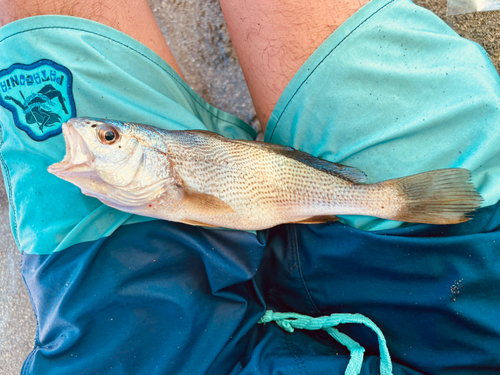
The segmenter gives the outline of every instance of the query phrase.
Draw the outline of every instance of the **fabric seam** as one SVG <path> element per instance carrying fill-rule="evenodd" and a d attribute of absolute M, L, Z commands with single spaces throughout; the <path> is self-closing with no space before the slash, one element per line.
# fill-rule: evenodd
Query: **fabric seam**
<path fill-rule="evenodd" d="M 285 333 L 285 339 L 287 344 L 287 348 L 290 353 L 293 357 L 295 363 L 297 367 L 298 371 L 300 375 L 308 375 L 305 366 L 303 358 L 297 353 L 296 349 L 294 349 L 294 344 L 292 340 L 292 334 L 290 333 Z"/>
<path fill-rule="evenodd" d="M 32 294 L 25 277 L 22 271 L 24 268 L 26 254 L 23 253 L 22 255 L 20 266 L 20 272 L 21 276 L 29 297 L 33 312 L 35 316 L 36 324 L 36 329 L 35 342 L 34 347 L 24 362 L 21 370 L 21 374 L 27 373 L 26 366 L 28 361 L 32 361 L 32 359 L 41 346 L 39 339 L 39 322 L 37 310 L 33 301 Z"/>
<path fill-rule="evenodd" d="M 225 119 L 219 117 L 213 113 L 201 103 L 199 101 L 190 91 L 186 86 L 187 84 L 183 81 L 179 81 L 179 79 L 165 69 L 159 64 L 149 57 L 143 53 L 119 41 L 107 36 L 102 35 L 98 33 L 90 31 L 84 29 L 68 27 L 56 26 L 47 26 L 45 27 L 39 27 L 21 31 L 15 33 L 7 36 L 0 40 L 0 44 L 1 43 L 8 39 L 17 35 L 38 30 L 51 29 L 60 29 L 73 30 L 86 33 L 95 35 L 111 41 L 116 43 L 133 51 L 145 58 L 154 64 L 170 76 L 173 80 L 179 84 L 194 101 L 197 104 L 207 112 L 211 116 L 219 120 L 230 124 L 236 126 L 242 130 L 247 132 L 247 129 L 245 129 L 238 124 Z M 248 127 L 253 130 L 250 126 Z"/>
<path fill-rule="evenodd" d="M 23 252 L 20 243 L 18 227 L 17 211 L 15 206 L 13 202 L 12 187 L 10 173 L 8 166 L 0 152 L 0 162 L 2 165 L 4 172 L 4 179 L 7 185 L 7 193 L 9 204 L 11 208 L 14 215 L 14 225 L 10 225 L 13 231 L 13 236 L 17 246 L 21 252 Z M 0 121 L 0 150 L 2 149 L 4 143 L 3 136 L 3 126 Z"/>
<path fill-rule="evenodd" d="M 295 97 L 307 81 L 316 71 L 329 56 L 350 36 L 359 28 L 364 24 L 371 18 L 386 7 L 394 2 L 396 0 L 392 0 L 385 4 L 374 12 L 369 16 L 361 22 L 334 46 L 321 60 L 303 80 L 286 104 L 283 110 L 275 123 L 274 128 L 269 139 L 271 141 L 273 137 L 275 132 L 279 125 L 282 117 Z"/>
<path fill-rule="evenodd" d="M 32 359 L 35 355 L 38 350 L 38 347 L 35 346 L 35 347 L 28 355 L 26 359 L 23 363 L 23 365 L 21 369 L 20 375 L 23 375 L 28 374 L 27 365 L 28 361 L 32 361 Z"/>
<path fill-rule="evenodd" d="M 303 275 L 301 262 L 300 258 L 300 254 L 297 237 L 295 225 L 292 224 L 288 226 L 288 231 L 290 234 L 290 241 L 292 249 L 293 254 L 294 254 L 300 279 L 302 285 L 311 305 L 316 312 L 316 313 L 321 314 L 321 313 L 317 307 L 308 288 Z"/>

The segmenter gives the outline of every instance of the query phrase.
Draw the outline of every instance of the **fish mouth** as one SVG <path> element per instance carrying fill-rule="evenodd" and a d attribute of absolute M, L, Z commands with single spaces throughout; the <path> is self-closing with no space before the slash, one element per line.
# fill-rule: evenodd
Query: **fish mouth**
<path fill-rule="evenodd" d="M 66 153 L 62 161 L 54 164 L 48 167 L 48 172 L 66 180 L 76 177 L 98 177 L 93 167 L 93 163 L 95 159 L 93 154 L 89 149 L 85 141 L 82 137 L 70 122 L 67 122 L 62 125 L 62 131 L 66 146 Z"/>

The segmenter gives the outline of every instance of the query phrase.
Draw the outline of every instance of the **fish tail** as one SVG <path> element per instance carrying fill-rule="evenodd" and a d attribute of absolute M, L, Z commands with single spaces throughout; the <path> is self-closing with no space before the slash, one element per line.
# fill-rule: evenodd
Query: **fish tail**
<path fill-rule="evenodd" d="M 445 169 L 432 171 L 401 178 L 381 182 L 380 185 L 394 189 L 403 202 L 395 214 L 391 219 L 400 221 L 433 224 L 455 224 L 470 220 L 469 214 L 479 208 L 483 200 L 470 181 L 471 176 L 469 170 L 457 168 L 453 169 Z"/>

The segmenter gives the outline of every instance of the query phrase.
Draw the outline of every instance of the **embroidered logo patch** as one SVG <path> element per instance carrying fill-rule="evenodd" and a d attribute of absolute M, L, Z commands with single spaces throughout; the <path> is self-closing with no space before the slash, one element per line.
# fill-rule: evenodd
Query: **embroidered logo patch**
<path fill-rule="evenodd" d="M 68 69 L 49 60 L 40 60 L 30 65 L 16 64 L 5 70 L 0 71 L 0 105 L 12 112 L 16 126 L 27 133 L 33 140 L 42 141 L 61 133 L 61 124 L 69 119 L 76 116 L 76 109 L 72 93 L 72 74 Z"/>

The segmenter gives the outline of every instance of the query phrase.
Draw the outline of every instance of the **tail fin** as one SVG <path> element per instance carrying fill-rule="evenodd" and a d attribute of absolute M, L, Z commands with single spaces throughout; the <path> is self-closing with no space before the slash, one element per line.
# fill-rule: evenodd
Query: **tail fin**
<path fill-rule="evenodd" d="M 436 224 L 452 224 L 464 222 L 471 219 L 465 215 L 476 210 L 480 207 L 483 200 L 470 181 L 470 172 L 465 169 L 442 169 L 401 178 L 382 182 L 381 185 L 391 185 L 395 187 L 405 202 L 398 213 L 394 220 L 419 223 Z"/>

